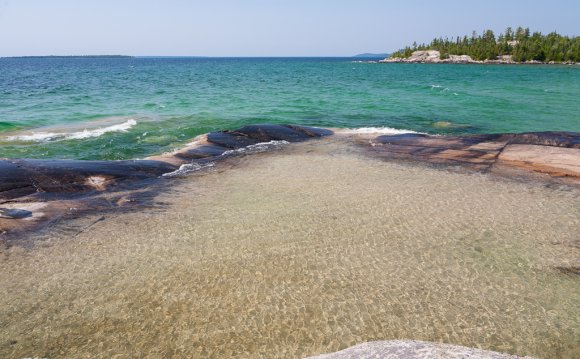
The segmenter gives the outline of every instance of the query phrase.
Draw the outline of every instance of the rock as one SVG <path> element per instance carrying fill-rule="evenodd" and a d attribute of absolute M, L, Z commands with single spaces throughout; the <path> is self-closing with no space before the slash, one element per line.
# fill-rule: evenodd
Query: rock
<path fill-rule="evenodd" d="M 32 212 L 26 210 L 16 209 L 4 208 L 0 208 L 0 218 L 9 219 L 20 219 L 27 218 L 32 216 Z"/>
<path fill-rule="evenodd" d="M 264 142 L 277 141 L 299 142 L 308 140 L 313 138 L 331 135 L 333 131 L 293 125 L 280 125 L 262 124 L 260 125 L 252 125 L 246 126 L 234 131 L 230 131 L 212 132 L 207 135 L 208 142 L 231 149 L 237 149 Z"/>
<path fill-rule="evenodd" d="M 435 50 L 429 50 L 425 51 L 414 51 L 409 59 L 409 62 L 439 62 L 440 60 L 440 52 Z"/>
<path fill-rule="evenodd" d="M 445 61 L 447 62 L 456 63 L 477 63 L 468 55 L 449 55 L 449 59 L 445 59 L 449 61 Z"/>
<path fill-rule="evenodd" d="M 76 193 L 80 192 L 105 189 L 106 185 L 158 177 L 164 173 L 174 171 L 176 167 L 167 163 L 159 161 L 138 160 L 118 161 L 85 161 L 63 160 L 0 160 L 0 199 L 10 199 L 37 192 L 54 193 Z"/>
<path fill-rule="evenodd" d="M 207 158 L 212 157 L 219 156 L 230 149 L 228 148 L 217 145 L 209 144 L 203 144 L 205 145 L 198 146 L 182 151 L 175 153 L 175 155 L 179 158 L 187 160 Z"/>
<path fill-rule="evenodd" d="M 580 137 L 578 133 L 570 132 L 532 132 L 513 135 L 510 140 L 510 144 L 526 144 L 561 147 L 574 148 L 580 149 Z"/>
<path fill-rule="evenodd" d="M 521 168 L 549 174 L 553 176 L 570 176 L 580 178 L 580 149 L 539 145 L 516 144 L 506 146 L 499 156 L 498 160 L 502 163 Z"/>
<path fill-rule="evenodd" d="M 0 199 L 7 199 L 24 196 L 36 192 L 36 190 L 26 170 L 17 164 L 6 160 L 0 160 Z"/>
<path fill-rule="evenodd" d="M 449 55 L 448 58 L 442 59 L 440 57 L 440 52 L 435 50 L 428 50 L 424 51 L 415 51 L 407 58 L 394 57 L 388 58 L 378 61 L 380 63 L 423 63 L 468 64 L 515 64 L 520 63 L 513 61 L 512 55 L 501 55 L 496 58 L 498 59 L 487 59 L 483 61 L 475 60 L 468 55 Z M 521 63 L 527 64 L 558 64 L 558 62 L 551 61 L 546 63 L 538 60 L 529 60 Z M 575 62 L 562 62 L 559 64 L 575 64 Z"/>
<path fill-rule="evenodd" d="M 267 125 L 254 125 L 246 126 L 236 131 L 242 133 L 243 133 L 262 142 L 277 141 L 300 142 L 310 139 L 311 137 L 303 132 L 291 127 L 279 125 Z"/>
<path fill-rule="evenodd" d="M 461 358 L 478 359 L 510 359 L 523 358 L 517 356 L 490 351 L 483 350 L 448 344 L 406 340 L 394 340 L 390 341 L 380 341 L 364 343 L 338 352 L 311 357 L 308 359 L 347 359 L 372 358 L 422 359 L 441 358 L 457 359 Z"/>
<path fill-rule="evenodd" d="M 580 134 L 568 132 L 539 132 L 537 133 L 477 135 L 467 136 L 431 136 L 423 134 L 408 134 L 379 136 L 372 140 L 371 151 L 381 157 L 397 159 L 415 160 L 438 164 L 459 165 L 478 170 L 489 170 L 493 166 L 499 165 L 548 174 L 555 177 L 561 177 L 565 176 L 580 179 Z"/>

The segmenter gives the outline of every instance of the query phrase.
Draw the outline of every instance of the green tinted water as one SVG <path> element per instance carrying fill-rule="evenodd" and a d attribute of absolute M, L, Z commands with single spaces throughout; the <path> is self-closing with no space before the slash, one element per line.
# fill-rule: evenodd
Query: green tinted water
<path fill-rule="evenodd" d="M 180 59 L 129 58 L 125 59 L 0 59 L 0 157 L 72 158 L 85 159 L 117 159 L 141 157 L 170 150 L 181 146 L 194 136 L 214 130 L 235 128 L 250 123 L 289 123 L 334 127 L 387 127 L 432 133 L 452 134 L 557 130 L 580 131 L 580 72 L 578 66 L 516 66 L 389 64 L 355 63 L 348 59 Z M 137 124 L 127 123 L 132 118 Z"/>

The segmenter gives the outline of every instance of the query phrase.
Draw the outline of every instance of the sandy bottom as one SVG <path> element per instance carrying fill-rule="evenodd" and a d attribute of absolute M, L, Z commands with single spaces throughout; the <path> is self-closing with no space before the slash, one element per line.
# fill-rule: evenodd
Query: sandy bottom
<path fill-rule="evenodd" d="M 372 340 L 412 339 L 445 343 L 545 358 L 578 358 L 580 283 L 577 275 L 563 273 L 554 268 L 576 266 L 580 257 L 580 192 L 576 189 L 555 189 L 536 184 L 495 180 L 483 174 L 463 174 L 416 166 L 385 162 L 364 157 L 355 148 L 330 140 L 288 146 L 285 150 L 232 159 L 233 166 L 169 181 L 176 184 L 157 198 L 164 206 L 131 213 L 107 213 L 105 220 L 95 221 L 100 215 L 69 222 L 38 236 L 35 247 L 14 246 L 0 251 L 0 358 L 45 357 L 51 358 L 178 357 L 275 357 L 295 358 L 331 352 Z"/>

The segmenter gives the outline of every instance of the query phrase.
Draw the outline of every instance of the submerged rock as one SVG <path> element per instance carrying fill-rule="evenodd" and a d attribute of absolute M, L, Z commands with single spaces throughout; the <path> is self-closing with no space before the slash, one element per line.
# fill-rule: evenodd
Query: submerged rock
<path fill-rule="evenodd" d="M 27 218 L 32 216 L 32 212 L 25 210 L 20 209 L 0 208 L 0 218 L 11 219 L 20 219 Z"/>
<path fill-rule="evenodd" d="M 371 358 L 416 359 L 448 358 L 463 359 L 512 359 L 523 358 L 517 356 L 495 352 L 441 343 L 435 343 L 420 341 L 412 341 L 394 340 L 392 341 L 380 341 L 364 343 L 338 352 L 311 357 L 308 359 L 348 359 Z"/>

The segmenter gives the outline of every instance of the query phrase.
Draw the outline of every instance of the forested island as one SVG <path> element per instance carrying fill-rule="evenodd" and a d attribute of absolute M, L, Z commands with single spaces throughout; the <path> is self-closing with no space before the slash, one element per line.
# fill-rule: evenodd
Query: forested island
<path fill-rule="evenodd" d="M 381 62 L 420 62 L 443 63 L 580 63 L 580 37 L 576 36 L 572 37 L 564 36 L 554 32 L 545 35 L 540 32 L 531 33 L 529 28 L 518 27 L 515 31 L 509 26 L 504 32 L 497 35 L 491 30 L 485 30 L 480 36 L 474 31 L 471 36 L 458 37 L 454 39 L 446 38 L 435 38 L 428 44 L 414 44 L 396 52 Z"/>

